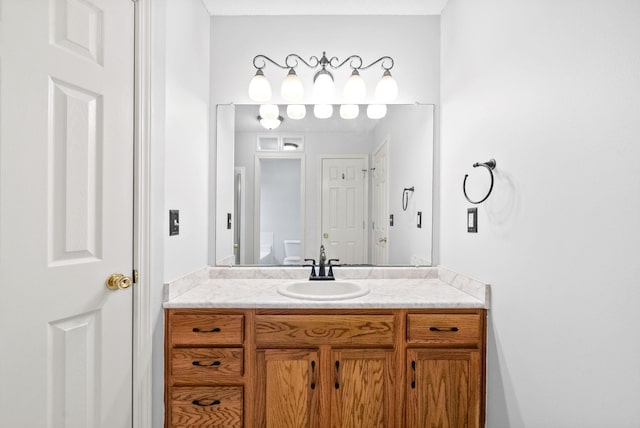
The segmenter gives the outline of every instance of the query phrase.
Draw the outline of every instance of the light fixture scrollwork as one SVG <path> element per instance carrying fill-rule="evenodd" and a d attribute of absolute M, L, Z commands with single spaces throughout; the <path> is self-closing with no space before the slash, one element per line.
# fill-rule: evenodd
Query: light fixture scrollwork
<path fill-rule="evenodd" d="M 253 65 L 256 71 L 249 85 L 249 96 L 254 102 L 265 103 L 270 102 L 272 95 L 271 85 L 263 72 L 269 62 L 280 69 L 289 70 L 281 85 L 280 94 L 283 100 L 297 107 L 291 109 L 293 113 L 292 119 L 298 119 L 305 116 L 302 110 L 304 95 L 304 86 L 295 69 L 302 65 L 312 70 L 316 70 L 313 79 L 313 90 L 314 114 L 319 118 L 328 118 L 334 113 L 332 103 L 335 93 L 335 84 L 333 75 L 330 70 L 337 70 L 346 65 L 353 70 L 343 89 L 342 94 L 344 102 L 340 109 L 341 118 L 352 119 L 359 115 L 359 105 L 364 102 L 366 95 L 366 85 L 360 73 L 371 68 L 375 65 L 380 64 L 383 74 L 374 91 L 376 103 L 366 107 L 370 118 L 378 119 L 386 115 L 386 104 L 395 100 L 398 94 L 398 84 L 390 73 L 395 61 L 389 56 L 383 56 L 366 65 L 360 55 L 352 55 L 341 61 L 336 57 L 328 58 L 325 51 L 321 57 L 311 56 L 308 61 L 297 54 L 293 53 L 286 56 L 282 64 L 262 54 L 256 55 L 253 59 Z"/>

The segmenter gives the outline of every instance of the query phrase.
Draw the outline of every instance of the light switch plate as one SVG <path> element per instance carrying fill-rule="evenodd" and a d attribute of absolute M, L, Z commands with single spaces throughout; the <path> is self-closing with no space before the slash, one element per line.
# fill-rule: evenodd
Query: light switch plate
<path fill-rule="evenodd" d="M 179 210 L 169 210 L 169 236 L 179 235 Z"/>
<path fill-rule="evenodd" d="M 468 208 L 467 213 L 467 221 L 468 233 L 477 233 L 477 208 L 473 207 L 475 208 Z"/>

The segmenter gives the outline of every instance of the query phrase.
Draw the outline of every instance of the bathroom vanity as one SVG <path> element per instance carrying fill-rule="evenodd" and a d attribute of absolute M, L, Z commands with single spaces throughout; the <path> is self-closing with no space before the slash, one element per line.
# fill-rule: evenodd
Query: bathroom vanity
<path fill-rule="evenodd" d="M 484 427 L 486 321 L 488 302 L 488 286 L 439 268 L 409 269 L 378 269 L 342 271 L 353 283 L 366 282 L 370 289 L 368 294 L 354 299 L 330 301 L 295 299 L 281 295 L 275 290 L 285 281 L 300 281 L 304 269 L 281 270 L 287 278 L 273 278 L 275 270 L 246 270 L 242 279 L 241 268 L 211 270 L 205 278 L 168 285 L 165 307 L 165 427 L 378 427 L 382 428 Z M 331 287 L 331 283 L 319 283 L 318 287 Z"/>

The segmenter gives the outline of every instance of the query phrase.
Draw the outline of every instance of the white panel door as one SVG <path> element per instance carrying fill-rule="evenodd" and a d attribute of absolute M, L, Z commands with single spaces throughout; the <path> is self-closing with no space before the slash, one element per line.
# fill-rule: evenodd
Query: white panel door
<path fill-rule="evenodd" d="M 367 262 L 366 252 L 367 244 L 365 222 L 366 194 L 365 172 L 367 168 L 367 158 L 324 158 L 322 162 L 322 242 L 326 250 L 327 258 L 339 259 L 341 264 L 362 264 Z"/>
<path fill-rule="evenodd" d="M 389 215 L 388 192 L 388 142 L 385 140 L 383 144 L 374 152 L 373 157 L 372 184 L 373 189 L 372 193 L 373 217 L 373 264 L 378 265 L 384 265 L 389 263 L 388 256 L 388 235 Z"/>
<path fill-rule="evenodd" d="M 0 427 L 130 428 L 132 424 L 132 289 L 109 291 L 104 282 L 112 273 L 132 274 L 133 172 L 134 3 L 130 0 L 1 0 L 0 7 Z"/>

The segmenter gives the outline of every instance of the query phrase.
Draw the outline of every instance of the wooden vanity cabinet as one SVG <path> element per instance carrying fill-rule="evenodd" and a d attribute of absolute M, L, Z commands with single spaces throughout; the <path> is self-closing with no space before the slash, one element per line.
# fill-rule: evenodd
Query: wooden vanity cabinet
<path fill-rule="evenodd" d="M 453 312 L 431 310 L 420 313 L 409 313 L 407 317 L 406 402 L 406 427 L 416 427 L 483 428 L 485 419 L 485 374 L 486 310 L 470 311 L 460 310 Z"/>
<path fill-rule="evenodd" d="M 329 428 L 436 428 L 484 428 L 485 360 L 485 310 L 336 310 L 224 310 L 210 309 L 190 310 L 168 309 L 167 314 L 166 376 L 165 385 L 166 427 Z"/>

